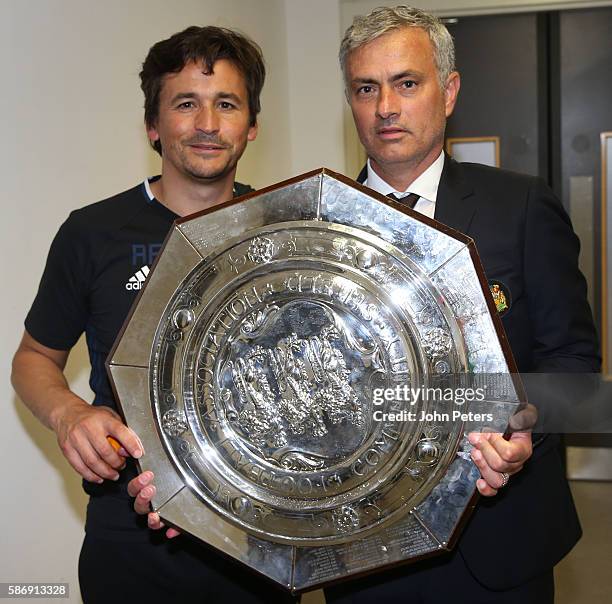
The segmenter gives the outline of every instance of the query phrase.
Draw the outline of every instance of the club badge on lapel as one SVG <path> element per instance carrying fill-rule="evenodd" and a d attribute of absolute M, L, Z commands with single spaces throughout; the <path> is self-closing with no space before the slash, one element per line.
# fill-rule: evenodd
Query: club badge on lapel
<path fill-rule="evenodd" d="M 495 280 L 491 280 L 489 283 L 490 290 L 497 310 L 500 316 L 502 316 L 507 313 L 511 305 L 511 298 L 509 289 L 502 282 Z"/>

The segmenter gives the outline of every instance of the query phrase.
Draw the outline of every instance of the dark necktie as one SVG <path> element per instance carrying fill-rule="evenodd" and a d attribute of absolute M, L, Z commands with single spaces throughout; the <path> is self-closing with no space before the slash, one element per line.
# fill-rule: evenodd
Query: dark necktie
<path fill-rule="evenodd" d="M 399 197 L 393 193 L 386 194 L 386 196 L 395 201 L 404 205 L 413 210 L 420 197 L 417 193 L 411 193 L 403 197 Z"/>

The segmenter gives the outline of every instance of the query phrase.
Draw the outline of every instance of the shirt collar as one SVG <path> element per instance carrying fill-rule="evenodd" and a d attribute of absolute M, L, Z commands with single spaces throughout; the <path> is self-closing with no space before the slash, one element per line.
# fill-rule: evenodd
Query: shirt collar
<path fill-rule="evenodd" d="M 436 202 L 439 184 L 444 164 L 444 154 L 442 150 L 437 159 L 418 177 L 409 186 L 405 191 L 396 191 L 372 169 L 369 158 L 367 162 L 367 178 L 364 184 L 369 187 L 384 195 L 392 193 L 399 197 L 403 197 L 409 193 L 414 193 L 427 200 L 432 202 Z"/>
<path fill-rule="evenodd" d="M 155 179 L 154 178 L 148 179 L 150 178 L 145 178 L 144 182 L 144 186 L 146 194 L 149 199 L 149 201 L 153 201 L 155 198 L 150 186 L 150 181 Z"/>
<path fill-rule="evenodd" d="M 155 200 L 155 197 L 150 187 L 150 183 L 160 178 L 159 174 L 158 176 L 151 177 L 149 178 L 145 178 L 143 183 L 147 197 L 151 201 Z M 236 192 L 237 194 L 235 183 L 232 192 L 233 196 L 236 197 Z"/>

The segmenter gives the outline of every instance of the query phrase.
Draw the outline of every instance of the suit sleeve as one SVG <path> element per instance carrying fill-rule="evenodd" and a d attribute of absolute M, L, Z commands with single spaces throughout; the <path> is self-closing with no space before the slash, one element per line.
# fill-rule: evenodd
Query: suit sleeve
<path fill-rule="evenodd" d="M 539 179 L 531 188 L 528 195 L 524 252 L 524 272 L 528 294 L 529 314 L 532 323 L 534 372 L 544 373 L 553 372 L 598 372 L 601 367 L 596 332 L 587 298 L 587 287 L 585 279 L 578 267 L 580 243 L 572 228 L 570 218 L 553 192 Z"/>

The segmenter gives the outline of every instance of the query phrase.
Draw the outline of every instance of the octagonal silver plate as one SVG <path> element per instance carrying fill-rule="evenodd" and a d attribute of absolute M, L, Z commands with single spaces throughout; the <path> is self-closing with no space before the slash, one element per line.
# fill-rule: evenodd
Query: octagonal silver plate
<path fill-rule="evenodd" d="M 374 392 L 406 384 L 438 388 L 459 376 L 509 375 L 514 366 L 509 352 L 499 343 L 500 326 L 472 240 L 324 168 L 176 222 L 109 358 L 108 370 L 127 423 L 141 436 L 146 452 L 139 465 L 155 472 L 157 491 L 153 506 L 165 520 L 295 592 L 312 589 L 344 577 L 427 556 L 451 547 L 465 516 L 474 505 L 477 471 L 470 461 L 466 433 L 476 427 L 462 420 L 440 421 L 455 403 L 428 399 L 375 401 Z M 495 430 L 502 432 L 521 399 L 511 380 L 478 404 L 495 410 Z M 410 422 L 400 412 L 409 410 L 415 414 Z"/>

